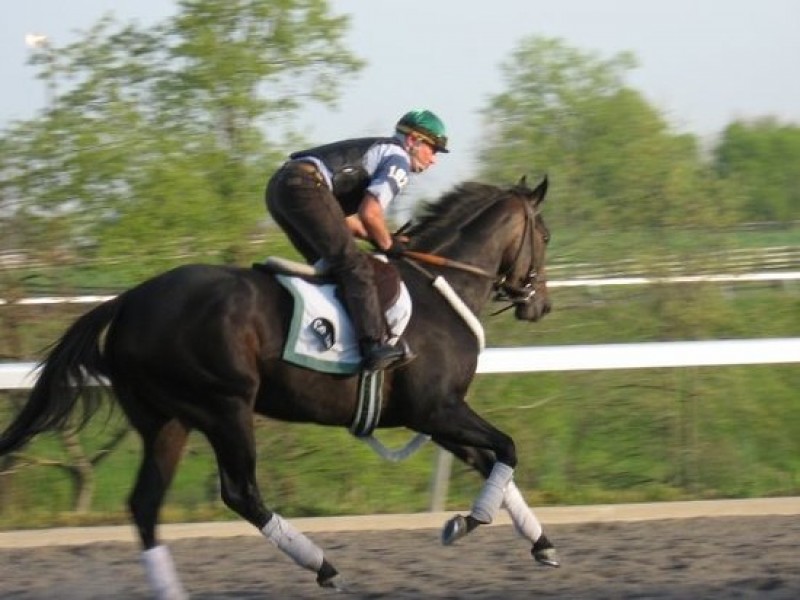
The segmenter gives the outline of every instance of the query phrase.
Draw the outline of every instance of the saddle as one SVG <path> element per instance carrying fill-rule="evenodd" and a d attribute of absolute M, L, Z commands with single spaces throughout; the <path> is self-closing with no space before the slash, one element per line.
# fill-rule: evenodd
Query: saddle
<path fill-rule="evenodd" d="M 326 268 L 278 257 L 267 257 L 263 263 L 255 263 L 251 266 L 256 270 L 272 274 L 298 277 L 313 284 L 335 284 L 334 280 Z M 397 302 L 401 292 L 401 277 L 396 268 L 381 256 L 371 255 L 369 262 L 373 270 L 373 276 L 381 308 L 385 312 Z M 337 297 L 339 292 L 337 287 Z"/>
<path fill-rule="evenodd" d="M 358 374 L 357 407 L 349 431 L 357 437 L 370 437 L 380 420 L 383 391 L 383 371 L 370 371 L 361 369 L 361 355 L 350 325 L 341 320 L 341 313 L 329 302 L 335 294 L 342 305 L 339 288 L 330 274 L 320 267 L 276 257 L 269 257 L 262 263 L 252 264 L 255 270 L 273 275 L 294 296 L 295 306 L 292 322 L 282 356 L 288 362 L 322 372 L 341 374 Z M 372 268 L 379 301 L 389 329 L 396 336 L 401 335 L 411 317 L 411 300 L 396 268 L 383 257 L 371 256 L 369 263 Z M 318 297 L 327 295 L 326 299 L 320 301 Z"/>

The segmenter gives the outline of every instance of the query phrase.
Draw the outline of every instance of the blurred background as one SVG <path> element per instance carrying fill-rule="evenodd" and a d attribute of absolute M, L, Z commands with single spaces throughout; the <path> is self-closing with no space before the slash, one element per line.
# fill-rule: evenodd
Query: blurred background
<path fill-rule="evenodd" d="M 545 214 L 553 235 L 548 260 L 550 281 L 587 283 L 552 288 L 554 311 L 542 324 L 522 324 L 504 316 L 484 319 L 490 347 L 799 336 L 800 326 L 800 79 L 794 76 L 800 45 L 796 32 L 800 6 L 791 1 L 729 2 L 723 8 L 684 0 L 646 8 L 631 0 L 604 9 L 587 0 L 568 0 L 546 8 L 521 0 L 500 0 L 457 10 L 452 3 L 298 0 L 264 2 L 209 0 L 104 2 L 83 2 L 63 18 L 54 1 L 36 0 L 7 9 L 1 29 L 5 88 L 0 108 L 0 361 L 32 361 L 88 306 L 66 300 L 88 294 L 111 295 L 163 270 L 191 261 L 247 265 L 268 255 L 294 255 L 263 209 L 265 180 L 292 150 L 337 139 L 389 134 L 399 115 L 417 105 L 437 111 L 448 126 L 453 151 L 411 185 L 390 215 L 397 224 L 464 179 L 511 185 L 523 174 L 551 179 Z M 792 365 L 478 376 L 469 396 L 476 409 L 516 439 L 520 461 L 516 479 L 533 505 L 800 494 L 800 370 Z M 434 450 L 428 447 L 404 464 L 384 463 L 345 432 L 259 421 L 260 479 L 267 503 L 286 516 L 426 510 L 429 502 Z M 138 442 L 114 413 L 85 432 L 42 438 L 21 453 L 0 460 L 0 527 L 126 521 L 124 500 L 139 461 Z M 196 437 L 169 498 L 166 519 L 230 518 L 218 499 L 214 467 L 204 439 Z M 447 506 L 465 507 L 481 484 L 474 473 L 456 466 Z M 638 276 L 667 278 L 686 275 L 694 280 L 611 287 L 588 280 Z M 0 390 L 0 427 L 9 421 L 24 399 L 24 392 Z M 388 442 L 405 440 L 403 433 L 388 432 Z M 761 274 L 757 282 L 736 279 L 743 274 Z"/>

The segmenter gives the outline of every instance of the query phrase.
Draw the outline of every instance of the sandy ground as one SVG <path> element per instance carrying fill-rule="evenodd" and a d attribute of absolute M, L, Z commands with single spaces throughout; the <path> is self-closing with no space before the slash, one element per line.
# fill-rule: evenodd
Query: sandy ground
<path fill-rule="evenodd" d="M 423 598 L 480 600 L 536 598 L 602 599 L 710 599 L 748 598 L 794 600 L 800 597 L 800 517 L 796 515 L 702 517 L 626 522 L 618 521 L 550 525 L 546 531 L 559 549 L 563 566 L 559 569 L 539 568 L 530 558 L 528 545 L 507 524 L 481 528 L 452 547 L 439 544 L 439 528 L 319 532 L 309 533 L 343 575 L 350 589 L 346 594 L 318 588 L 311 573 L 302 570 L 257 535 L 218 538 L 206 537 L 175 539 L 169 543 L 185 585 L 195 600 L 228 599 L 414 599 Z M 126 541 L 0 549 L 0 599 L 148 599 L 149 593 L 135 543 Z"/>

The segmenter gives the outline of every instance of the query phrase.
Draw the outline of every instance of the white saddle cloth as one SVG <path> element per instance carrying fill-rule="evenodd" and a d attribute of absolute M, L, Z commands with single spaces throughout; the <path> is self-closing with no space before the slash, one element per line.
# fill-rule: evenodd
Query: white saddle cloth
<path fill-rule="evenodd" d="M 312 284 L 301 278 L 278 274 L 276 278 L 294 297 L 294 308 L 288 337 L 283 352 L 283 358 L 288 362 L 319 371 L 338 374 L 352 374 L 359 371 L 361 356 L 352 324 L 342 305 L 336 297 L 334 284 Z M 386 312 L 387 325 L 395 338 L 402 334 L 411 318 L 412 308 L 411 298 L 405 284 L 401 282 L 397 301 Z M 320 322 L 325 324 L 321 327 L 330 333 L 324 336 L 321 332 Z"/>

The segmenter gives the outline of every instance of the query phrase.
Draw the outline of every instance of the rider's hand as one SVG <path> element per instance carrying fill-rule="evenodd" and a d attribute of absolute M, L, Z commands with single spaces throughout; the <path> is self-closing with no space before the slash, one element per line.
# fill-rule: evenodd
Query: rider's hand
<path fill-rule="evenodd" d="M 401 258 L 403 255 L 407 247 L 405 242 L 398 237 L 393 237 L 391 246 L 387 249 L 382 251 L 386 256 L 390 258 Z"/>

